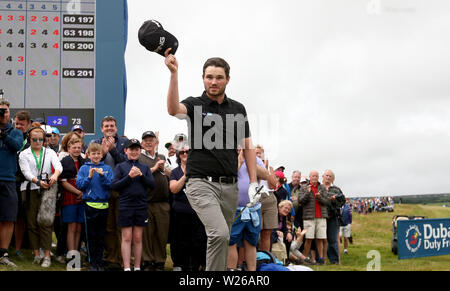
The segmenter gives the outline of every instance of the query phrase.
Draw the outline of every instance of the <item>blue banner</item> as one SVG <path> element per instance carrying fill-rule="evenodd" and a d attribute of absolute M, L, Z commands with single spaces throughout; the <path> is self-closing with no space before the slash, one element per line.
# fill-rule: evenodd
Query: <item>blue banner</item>
<path fill-rule="evenodd" d="M 398 221 L 398 259 L 406 259 L 419 257 L 438 256 L 450 254 L 450 218 L 441 218 L 437 219 L 404 220 Z"/>
<path fill-rule="evenodd" d="M 67 126 L 68 124 L 68 117 L 66 116 L 49 116 L 47 119 L 47 124 L 53 127 L 63 126 Z"/>

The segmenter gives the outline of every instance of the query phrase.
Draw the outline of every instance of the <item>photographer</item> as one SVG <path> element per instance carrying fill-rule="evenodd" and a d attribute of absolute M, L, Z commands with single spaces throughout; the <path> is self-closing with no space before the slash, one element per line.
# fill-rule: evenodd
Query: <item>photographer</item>
<path fill-rule="evenodd" d="M 34 263 L 40 264 L 41 260 L 39 248 L 43 247 L 45 256 L 41 265 L 43 267 L 50 267 L 51 262 L 50 257 L 50 252 L 52 240 L 52 233 L 53 225 L 47 226 L 39 225 L 37 219 L 43 196 L 44 191 L 53 186 L 57 181 L 59 176 L 62 171 L 62 166 L 56 154 L 53 150 L 43 147 L 43 143 L 45 139 L 45 131 L 39 125 L 39 123 L 33 123 L 33 126 L 29 132 L 29 139 L 31 146 L 19 154 L 19 164 L 22 172 L 26 179 L 21 185 L 22 200 L 25 204 L 28 229 L 30 244 L 34 252 Z M 55 170 L 52 174 L 52 166 Z"/>
<path fill-rule="evenodd" d="M 333 185 L 335 177 L 334 173 L 330 170 L 326 170 L 323 175 L 322 179 L 323 186 L 327 189 L 330 202 L 328 205 L 327 232 L 327 241 L 325 244 L 324 249 L 327 253 L 328 258 L 331 264 L 338 264 L 340 263 L 338 239 L 339 231 L 339 227 L 340 209 L 345 202 L 345 197 L 342 192 L 341 189 Z"/>
<path fill-rule="evenodd" d="M 17 152 L 21 149 L 23 141 L 22 133 L 18 130 L 13 128 L 10 122 L 9 102 L 0 98 L 0 186 L 0 264 L 12 267 L 17 267 L 14 263 L 10 261 L 7 251 L 13 234 L 14 226 L 17 217 L 18 205 L 18 201 L 15 184 L 16 180 L 17 163 L 16 158 Z"/>

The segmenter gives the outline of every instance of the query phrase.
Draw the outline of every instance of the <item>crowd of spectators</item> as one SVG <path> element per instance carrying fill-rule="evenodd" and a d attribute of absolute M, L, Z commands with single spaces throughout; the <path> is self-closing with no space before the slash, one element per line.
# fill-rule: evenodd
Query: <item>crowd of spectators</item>
<path fill-rule="evenodd" d="M 354 198 L 350 200 L 350 202 L 354 211 L 360 214 L 366 215 L 371 213 L 378 212 L 393 212 L 394 208 L 394 201 L 393 197 L 387 196 L 386 197 L 364 198 Z"/>
<path fill-rule="evenodd" d="M 128 271 L 134 263 L 134 270 L 164 270 L 167 258 L 166 247 L 169 243 L 174 270 L 196 271 L 204 269 L 207 240 L 204 227 L 185 194 L 185 168 L 190 148 L 185 134 L 177 134 L 172 141 L 165 144 L 168 154 L 167 158 L 159 152 L 159 133 L 151 131 L 144 132 L 140 140 L 118 135 L 115 117 L 107 116 L 101 122 L 102 137 L 87 145 L 84 140 L 85 132 L 81 125 L 74 126 L 70 132 L 62 136 L 58 129 L 32 119 L 27 111 L 19 111 L 11 124 L 7 118 L 2 123 L 2 133 L 14 134 L 17 141 L 9 151 L 14 158 L 14 198 L 2 200 L 2 206 L 16 204 L 16 217 L 1 216 L 0 228 L 9 230 L 2 238 L 1 264 L 17 267 L 8 254 L 9 244 L 13 235 L 17 261 L 25 260 L 24 247 L 31 248 L 34 257 L 32 262 L 46 268 L 52 265 L 52 255 L 57 262 L 65 264 L 81 254 L 86 254 L 85 266 L 94 271 L 105 270 L 105 265 L 118 267 Z M 242 152 L 239 157 L 239 188 L 243 189 L 231 233 L 227 268 L 231 270 L 256 270 L 256 252 L 261 251 L 272 251 L 286 264 L 340 264 L 339 228 L 343 225 L 340 219 L 345 200 L 344 194 L 334 183 L 334 173 L 328 169 L 320 176 L 317 171 L 311 171 L 308 177 L 302 176 L 299 170 L 294 171 L 289 184 L 283 166 L 274 169 L 264 157 L 264 148 L 259 144 L 256 149 L 259 182 L 264 188 L 261 201 L 248 207 L 248 175 Z M 53 206 L 50 223 L 40 217 L 44 203 Z M 353 207 L 359 211 L 361 205 L 370 210 L 371 201 L 353 201 Z M 385 205 L 386 199 L 374 200 L 373 204 Z M 56 238 L 56 248 L 52 247 L 52 232 Z M 56 192 L 54 201 L 45 197 L 49 196 Z M 2 147 L 10 146 L 3 137 Z"/>

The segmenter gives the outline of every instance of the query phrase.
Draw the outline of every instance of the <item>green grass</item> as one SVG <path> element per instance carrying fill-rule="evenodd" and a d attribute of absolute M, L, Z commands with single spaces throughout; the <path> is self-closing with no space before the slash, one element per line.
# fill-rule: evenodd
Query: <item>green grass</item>
<path fill-rule="evenodd" d="M 392 217 L 395 215 L 423 215 L 429 218 L 439 218 L 450 217 L 450 208 L 445 208 L 441 205 L 395 204 L 395 212 L 389 213 L 374 213 L 366 215 L 353 214 L 353 222 L 352 226 L 353 244 L 349 244 L 349 255 L 341 254 L 341 265 L 311 266 L 315 271 L 366 271 L 368 263 L 373 259 L 367 257 L 368 251 L 375 250 L 380 253 L 380 271 L 425 271 L 450 270 L 450 255 L 435 257 L 430 257 L 401 260 L 391 252 L 392 228 Z M 48 270 L 40 267 L 41 266 L 31 264 L 33 257 L 30 250 L 22 251 L 27 259 L 23 261 L 19 261 L 15 255 L 14 251 L 10 250 L 11 259 L 20 267 L 16 270 L 38 271 L 50 270 L 53 271 L 66 271 L 66 265 L 58 263 L 53 258 L 52 265 Z M 166 270 L 171 270 L 173 265 L 169 256 L 166 262 Z M 7 270 L 15 270 L 4 266 L 0 266 L 0 271 Z M 170 254 L 168 246 L 168 255 Z"/>
<path fill-rule="evenodd" d="M 10 258 L 19 268 L 13 268 L 4 266 L 0 266 L 0 271 L 38 271 L 66 271 L 66 265 L 58 262 L 52 256 L 52 262 L 50 268 L 43 268 L 37 264 L 32 264 L 34 256 L 31 250 L 21 250 L 25 258 L 24 260 L 20 260 L 16 255 L 14 249 L 9 248 L 9 254 Z"/>
<path fill-rule="evenodd" d="M 391 250 L 392 230 L 392 217 L 395 215 L 422 215 L 431 218 L 441 218 L 450 217 L 450 208 L 445 208 L 440 205 L 435 206 L 414 204 L 395 204 L 395 212 L 387 213 L 374 213 L 366 215 L 361 215 L 357 213 L 353 214 L 352 234 L 354 243 L 349 245 L 349 255 L 341 254 L 341 265 L 312 266 L 313 270 L 325 270 L 365 271 L 369 262 L 373 259 L 373 257 L 367 258 L 368 251 L 375 250 L 380 253 L 380 271 L 425 271 L 450 270 L 450 255 L 442 256 L 418 258 L 402 260 L 398 260 L 398 256 L 393 254 Z"/>

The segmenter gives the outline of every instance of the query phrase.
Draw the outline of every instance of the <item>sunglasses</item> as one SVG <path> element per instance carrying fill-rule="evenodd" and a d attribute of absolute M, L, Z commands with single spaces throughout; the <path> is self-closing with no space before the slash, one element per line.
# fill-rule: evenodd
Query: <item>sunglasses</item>
<path fill-rule="evenodd" d="M 38 138 L 32 138 L 33 143 L 34 142 L 39 142 L 37 141 L 42 142 L 45 140 L 41 138 L 37 139 Z"/>
<path fill-rule="evenodd" d="M 187 149 L 186 151 L 179 151 L 179 155 L 187 154 L 188 153 Z"/>

